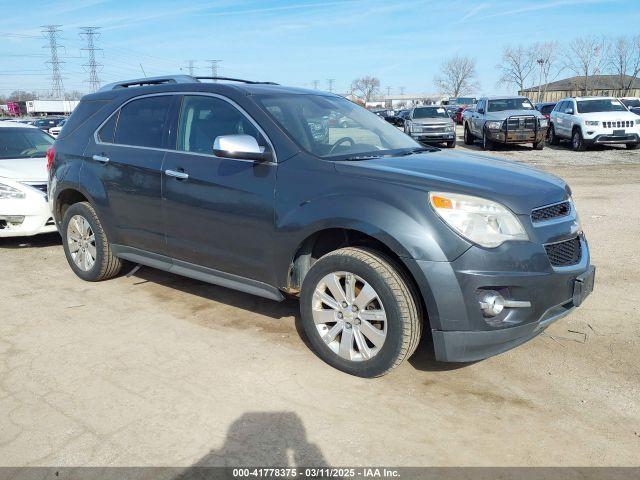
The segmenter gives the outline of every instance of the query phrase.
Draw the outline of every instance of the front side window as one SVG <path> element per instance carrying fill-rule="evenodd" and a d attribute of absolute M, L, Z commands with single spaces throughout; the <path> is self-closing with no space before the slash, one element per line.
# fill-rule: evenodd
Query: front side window
<path fill-rule="evenodd" d="M 178 150 L 197 153 L 214 155 L 213 147 L 215 140 L 218 136 L 243 134 L 253 136 L 261 147 L 267 148 L 267 142 L 254 125 L 243 113 L 227 101 L 215 97 L 195 96 L 184 96 L 181 110 L 178 131 Z"/>
<path fill-rule="evenodd" d="M 513 110 L 535 110 L 535 109 L 529 100 L 525 98 L 512 98 L 508 99 L 493 99 L 488 101 L 487 112 L 495 112 Z"/>
<path fill-rule="evenodd" d="M 377 115 L 341 97 L 309 94 L 265 94 L 256 96 L 258 104 L 270 115 L 295 142 L 307 151 L 320 157 L 336 159 L 364 155 L 382 155 L 389 151 L 420 148 L 419 144 Z"/>
<path fill-rule="evenodd" d="M 54 139 L 40 130 L 35 128 L 10 128 L 0 127 L 0 159 L 18 159 L 27 158 L 44 157 L 48 148 L 53 144 Z"/>
<path fill-rule="evenodd" d="M 446 109 L 442 107 L 421 107 L 419 108 L 415 108 L 413 112 L 413 119 L 436 118 L 449 118 Z"/>
<path fill-rule="evenodd" d="M 120 111 L 113 143 L 124 145 L 158 148 L 163 148 L 163 138 L 171 101 L 172 96 L 151 96 L 132 101 L 124 105 Z"/>
<path fill-rule="evenodd" d="M 619 100 L 611 98 L 613 99 L 605 99 L 583 100 L 577 101 L 577 113 L 585 113 L 608 112 L 618 112 L 628 110 Z"/>

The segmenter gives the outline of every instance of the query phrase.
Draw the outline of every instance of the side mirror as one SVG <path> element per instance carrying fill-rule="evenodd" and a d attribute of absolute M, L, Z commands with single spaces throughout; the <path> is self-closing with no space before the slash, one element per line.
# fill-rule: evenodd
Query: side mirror
<path fill-rule="evenodd" d="M 223 135 L 215 138 L 213 148 L 213 152 L 216 156 L 228 158 L 233 158 L 251 160 L 262 162 L 271 161 L 272 157 L 271 153 L 264 150 L 264 148 L 259 146 L 256 139 L 253 136 L 240 134 L 234 135 Z"/>
<path fill-rule="evenodd" d="M 483 108 L 479 108 L 481 109 L 477 109 L 477 113 L 483 115 L 485 112 Z"/>
<path fill-rule="evenodd" d="M 572 115 L 574 114 L 574 112 L 572 108 L 566 108 L 564 112 L 565 114 Z"/>

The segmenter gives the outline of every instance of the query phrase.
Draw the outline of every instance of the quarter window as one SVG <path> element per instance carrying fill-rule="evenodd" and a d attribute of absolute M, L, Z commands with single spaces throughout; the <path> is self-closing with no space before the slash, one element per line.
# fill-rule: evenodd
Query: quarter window
<path fill-rule="evenodd" d="M 106 143 L 113 143 L 116 126 L 119 113 L 119 111 L 110 117 L 108 121 L 101 128 L 98 133 L 98 138 L 101 142 Z"/>
<path fill-rule="evenodd" d="M 136 146 L 159 148 L 163 148 L 163 137 L 166 124 L 168 121 L 168 115 L 172 96 L 154 96 L 135 100 L 123 106 L 120 111 L 116 129 L 114 142 L 118 144 Z"/>
<path fill-rule="evenodd" d="M 178 133 L 178 150 L 213 155 L 213 147 L 215 139 L 219 136 L 243 134 L 253 136 L 261 147 L 267 148 L 265 139 L 247 117 L 227 101 L 215 97 L 203 96 L 185 96 L 182 103 Z"/>

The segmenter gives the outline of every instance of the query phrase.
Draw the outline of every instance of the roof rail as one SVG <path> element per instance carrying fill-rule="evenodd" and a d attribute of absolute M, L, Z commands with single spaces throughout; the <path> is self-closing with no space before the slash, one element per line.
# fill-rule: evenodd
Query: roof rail
<path fill-rule="evenodd" d="M 258 84 L 279 85 L 275 82 L 261 81 L 254 81 L 242 79 L 226 77 L 210 76 L 198 76 L 194 78 L 199 81 L 200 80 L 216 80 L 231 81 L 244 83 L 249 84 Z"/>
<path fill-rule="evenodd" d="M 108 84 L 99 89 L 98 91 L 109 91 L 124 88 L 172 83 L 195 83 L 199 80 L 191 76 L 187 75 L 174 75 L 172 76 L 148 77 L 117 82 Z"/>

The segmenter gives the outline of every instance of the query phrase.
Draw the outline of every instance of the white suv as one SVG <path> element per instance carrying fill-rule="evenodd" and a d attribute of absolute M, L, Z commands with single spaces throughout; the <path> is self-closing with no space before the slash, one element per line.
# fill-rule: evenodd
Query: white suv
<path fill-rule="evenodd" d="M 556 146 L 561 139 L 570 139 L 573 150 L 580 151 L 593 144 L 625 144 L 628 149 L 636 149 L 640 141 L 640 118 L 629 111 L 619 99 L 611 97 L 578 97 L 562 99 L 558 102 L 550 115 L 549 143 Z"/>

